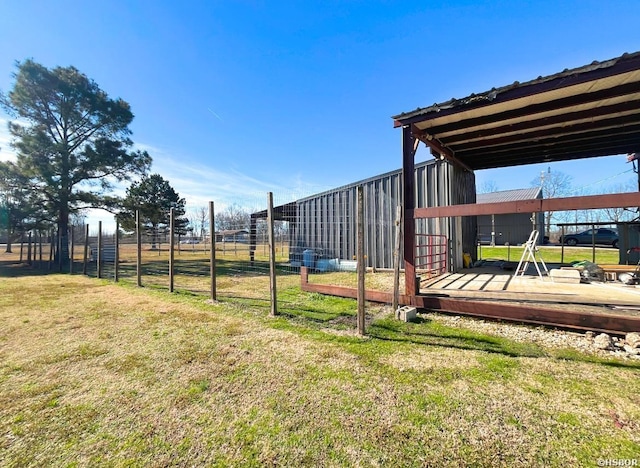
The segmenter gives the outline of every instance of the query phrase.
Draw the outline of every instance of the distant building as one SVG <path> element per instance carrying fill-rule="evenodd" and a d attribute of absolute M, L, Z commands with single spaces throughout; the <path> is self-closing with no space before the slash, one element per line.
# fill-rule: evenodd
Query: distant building
<path fill-rule="evenodd" d="M 241 230 L 225 230 L 219 231 L 215 233 L 216 238 L 216 242 L 230 242 L 249 243 L 249 231 L 243 229 Z"/>
<path fill-rule="evenodd" d="M 477 216 L 477 241 L 484 245 L 490 245 L 493 239 L 496 245 L 518 245 L 527 241 L 533 228 L 540 232 L 539 242 L 542 243 L 544 236 L 544 213 L 537 213 L 532 221 L 532 213 L 514 213 L 512 214 L 488 215 Z M 542 190 L 539 186 L 534 188 L 519 189 L 477 194 L 476 204 L 530 200 L 543 198 Z"/>
<path fill-rule="evenodd" d="M 396 170 L 295 201 L 296 212 L 295 223 L 291 228 L 291 255 L 300 257 L 307 248 L 324 258 L 352 260 L 356 254 L 356 223 L 357 187 L 362 186 L 364 197 L 364 234 L 366 266 L 378 268 L 392 268 L 396 241 L 396 211 L 401 202 L 402 192 L 402 170 Z M 417 245 L 430 244 L 423 248 L 417 247 L 417 253 L 425 258 L 420 267 L 431 268 L 427 263 L 441 261 L 445 271 L 454 271 L 462 266 L 463 252 L 473 252 L 475 248 L 476 228 L 474 217 L 460 218 L 422 219 L 416 220 Z M 415 165 L 415 198 L 417 207 L 428 207 L 475 203 L 475 174 L 460 169 L 445 162 L 430 160 Z M 426 259 L 425 253 L 435 253 L 430 259 Z"/>
<path fill-rule="evenodd" d="M 356 188 L 363 187 L 365 204 L 364 221 L 366 267 L 392 268 L 396 241 L 396 208 L 400 203 L 402 191 L 402 171 L 396 170 L 301 199 L 274 208 L 274 219 L 289 222 L 291 262 L 301 263 L 305 250 L 311 251 L 318 258 L 352 260 L 356 253 Z M 417 245 L 423 242 L 427 234 L 445 247 L 430 245 L 423 248 L 417 247 L 417 254 L 426 256 L 436 252 L 433 261 L 444 260 L 446 271 L 455 271 L 462 266 L 462 252 L 469 252 L 475 260 L 477 242 L 487 245 L 491 243 L 491 233 L 495 231 L 495 245 L 503 245 L 507 242 L 514 245 L 526 242 L 533 228 L 532 212 L 489 216 L 472 216 L 453 218 L 416 219 Z M 415 194 L 417 207 L 425 207 L 526 200 L 542 198 L 541 188 L 512 190 L 475 195 L 475 174 L 460 170 L 449 164 L 431 160 L 415 164 Z M 267 216 L 266 210 L 251 214 L 250 252 L 256 249 L 256 220 Z M 541 243 L 544 235 L 544 215 L 540 213 L 535 216 L 535 226 L 540 232 Z M 448 253 L 439 256 L 440 251 Z"/>

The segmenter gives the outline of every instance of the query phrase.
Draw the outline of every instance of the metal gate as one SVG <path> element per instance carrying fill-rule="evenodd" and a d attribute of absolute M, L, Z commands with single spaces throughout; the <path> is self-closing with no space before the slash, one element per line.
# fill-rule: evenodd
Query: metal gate
<path fill-rule="evenodd" d="M 415 265 L 416 271 L 428 278 L 438 276 L 447 272 L 448 244 L 447 237 L 443 235 L 423 234 L 416 234 L 416 248 Z"/>

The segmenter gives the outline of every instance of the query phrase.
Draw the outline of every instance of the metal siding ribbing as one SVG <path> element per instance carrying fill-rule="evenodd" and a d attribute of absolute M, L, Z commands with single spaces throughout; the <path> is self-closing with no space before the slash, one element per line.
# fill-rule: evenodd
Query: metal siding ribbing
<path fill-rule="evenodd" d="M 472 258 L 475 259 L 477 250 L 476 244 L 477 218 L 473 216 L 461 218 L 461 239 L 457 239 L 458 243 L 458 250 L 453 269 L 457 269 L 462 267 L 462 254 L 466 252 L 471 254 Z M 455 175 L 455 199 L 452 201 L 456 204 L 468 204 L 476 202 L 475 179 L 475 175 L 467 172 L 458 171 Z"/>
<path fill-rule="evenodd" d="M 368 267 L 392 268 L 395 239 L 395 227 L 396 207 L 400 204 L 402 189 L 401 169 L 376 177 L 297 201 L 299 215 L 296 246 L 303 249 L 312 248 L 328 258 L 353 259 L 356 253 L 356 191 L 359 184 L 363 187 L 365 202 L 365 253 Z M 430 161 L 415 165 L 416 207 L 441 206 L 475 201 L 475 175 L 467 173 L 445 162 Z M 453 219 L 416 220 L 416 233 L 446 235 L 452 246 L 464 243 L 458 237 Z M 475 220 L 472 226 L 463 226 L 463 233 L 470 229 L 471 246 L 475 244 Z M 461 252 L 454 252 L 454 255 L 462 257 Z"/>
<path fill-rule="evenodd" d="M 515 214 L 495 215 L 495 240 L 497 245 L 503 245 L 508 242 L 511 246 L 521 244 L 527 241 L 533 228 L 530 213 L 517 213 Z M 478 216 L 478 232 L 484 236 L 490 236 L 492 229 L 491 215 L 485 216 Z M 540 228 L 537 225 L 536 229 Z"/>

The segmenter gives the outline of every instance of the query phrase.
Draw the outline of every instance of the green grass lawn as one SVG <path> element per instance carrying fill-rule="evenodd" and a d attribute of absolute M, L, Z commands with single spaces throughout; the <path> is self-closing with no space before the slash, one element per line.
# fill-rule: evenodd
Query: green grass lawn
<path fill-rule="evenodd" d="M 544 261 L 548 263 L 569 263 L 573 261 L 579 261 L 583 260 L 594 261 L 594 250 L 590 247 L 573 247 L 565 246 L 563 251 L 562 246 L 539 246 L 539 253 Z M 499 246 L 493 247 L 484 245 L 478 247 L 478 259 L 493 259 L 506 260 L 517 262 L 521 259 L 524 247 L 520 246 Z M 611 247 L 595 247 L 595 263 L 602 264 L 619 264 L 619 250 Z"/>
<path fill-rule="evenodd" d="M 354 336 L 356 301 L 301 292 L 296 285 L 284 286 L 279 293 L 282 315 L 270 319 L 268 302 L 257 299 L 228 299 L 211 305 L 204 296 L 133 287 L 76 275 L 31 275 L 31 270 L 0 267 L 0 464 L 4 466 L 535 466 L 596 466 L 597 460 L 640 457 L 640 362 L 607 360 L 573 351 L 549 348 L 444 325 L 435 314 L 421 314 L 419 322 L 406 324 L 393 320 L 378 307 L 368 306 L 367 338 Z"/>

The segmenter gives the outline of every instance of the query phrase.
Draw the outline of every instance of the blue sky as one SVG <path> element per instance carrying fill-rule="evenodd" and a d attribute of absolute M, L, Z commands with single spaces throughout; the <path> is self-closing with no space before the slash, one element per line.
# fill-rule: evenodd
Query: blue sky
<path fill-rule="evenodd" d="M 390 2 L 142 1 L 0 1 L 0 90 L 10 90 L 15 61 L 30 57 L 49 67 L 73 65 L 96 81 L 102 89 L 129 102 L 136 117 L 131 127 L 134 141 L 154 157 L 153 171 L 165 176 L 192 208 L 214 199 L 218 208 L 244 200 L 266 200 L 266 191 L 274 191 L 276 204 L 396 169 L 401 166 L 400 131 L 393 128 L 392 115 L 517 81 L 522 81 L 640 50 L 640 1 L 466 1 Z M 633 181 L 629 166 L 620 156 L 551 165 L 551 169 L 571 173 L 576 187 L 596 188 Z M 478 185 L 492 180 L 500 190 L 527 187 L 549 164 L 476 172 Z M 6 116 L 0 115 L 0 159 L 12 158 L 6 130 Z M 429 152 L 421 148 L 416 161 L 430 158 Z"/>

